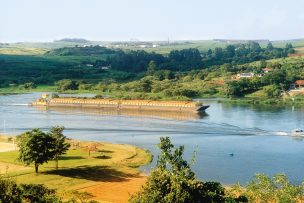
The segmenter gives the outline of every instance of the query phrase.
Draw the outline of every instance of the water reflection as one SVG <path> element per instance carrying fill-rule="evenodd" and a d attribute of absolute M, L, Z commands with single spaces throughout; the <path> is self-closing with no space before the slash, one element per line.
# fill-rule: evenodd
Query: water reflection
<path fill-rule="evenodd" d="M 138 110 L 131 110 L 125 109 L 121 110 L 113 109 L 106 109 L 90 108 L 68 107 L 53 107 L 37 106 L 32 107 L 35 108 L 40 111 L 57 111 L 63 113 L 68 113 L 79 112 L 92 114 L 96 114 L 105 116 L 110 115 L 108 116 L 119 115 L 137 117 L 150 117 L 161 118 L 179 120 L 192 120 L 203 119 L 203 118 L 208 116 L 209 115 L 205 112 L 182 112 L 176 111 L 178 112 L 168 111 L 160 111 Z"/>

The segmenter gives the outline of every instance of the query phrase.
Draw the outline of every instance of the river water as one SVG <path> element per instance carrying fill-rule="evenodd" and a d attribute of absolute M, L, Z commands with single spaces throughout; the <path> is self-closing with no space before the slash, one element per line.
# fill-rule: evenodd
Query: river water
<path fill-rule="evenodd" d="M 148 149 L 156 156 L 158 152 L 156 145 L 159 141 L 159 136 L 170 136 L 174 145 L 185 145 L 185 157 L 190 161 L 194 151 L 196 151 L 196 162 L 192 167 L 199 178 L 205 181 L 210 180 L 219 181 L 225 184 L 230 184 L 238 182 L 245 184 L 257 173 L 264 173 L 271 175 L 278 173 L 285 173 L 293 183 L 301 183 L 304 179 L 304 141 L 300 138 L 295 138 L 289 134 L 295 128 L 304 128 L 304 109 L 289 107 L 276 108 L 272 107 L 243 106 L 220 103 L 216 100 L 201 100 L 210 106 L 205 115 L 173 113 L 161 113 L 104 111 L 88 109 L 49 109 L 32 107 L 27 104 L 39 97 L 42 93 L 33 93 L 31 94 L 9 95 L 0 95 L 0 134 L 11 134 L 16 135 L 33 128 L 39 128 L 46 130 L 55 125 L 62 125 L 66 127 L 65 134 L 69 137 L 82 140 L 103 141 L 132 144 Z M 154 162 L 147 166 L 141 168 L 147 172 L 156 163 Z"/>

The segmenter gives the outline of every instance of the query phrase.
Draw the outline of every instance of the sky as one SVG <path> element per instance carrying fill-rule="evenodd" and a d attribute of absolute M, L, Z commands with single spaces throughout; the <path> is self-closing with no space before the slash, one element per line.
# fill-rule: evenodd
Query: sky
<path fill-rule="evenodd" d="M 0 0 L 0 42 L 18 42 L 25 41 L 29 42 L 48 41 L 64 38 L 82 38 L 99 41 L 127 41 L 133 39 L 145 41 L 150 40 L 192 40 L 225 39 L 263 39 L 278 40 L 304 38 L 304 0 Z"/>

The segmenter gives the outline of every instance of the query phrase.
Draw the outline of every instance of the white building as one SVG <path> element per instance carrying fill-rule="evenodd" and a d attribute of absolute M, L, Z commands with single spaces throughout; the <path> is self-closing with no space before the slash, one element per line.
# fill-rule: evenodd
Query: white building
<path fill-rule="evenodd" d="M 240 78 L 251 78 L 255 76 L 255 74 L 251 72 L 249 73 L 243 73 L 237 74 L 237 77 Z"/>

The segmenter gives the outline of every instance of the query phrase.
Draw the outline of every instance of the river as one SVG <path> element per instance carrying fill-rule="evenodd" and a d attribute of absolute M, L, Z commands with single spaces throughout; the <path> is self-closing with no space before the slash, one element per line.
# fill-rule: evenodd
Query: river
<path fill-rule="evenodd" d="M 102 141 L 131 144 L 148 149 L 156 156 L 158 152 L 156 145 L 159 141 L 159 136 L 169 136 L 175 145 L 185 145 L 185 157 L 190 161 L 194 151 L 196 151 L 196 163 L 192 166 L 199 179 L 206 181 L 219 181 L 224 184 L 230 184 L 238 182 L 245 184 L 257 173 L 264 173 L 271 175 L 278 173 L 285 173 L 293 183 L 301 183 L 304 179 L 304 139 L 292 137 L 289 133 L 296 128 L 304 128 L 304 109 L 288 107 L 254 106 L 244 106 L 220 103 L 216 100 L 208 99 L 201 100 L 210 106 L 205 115 L 157 113 L 150 114 L 138 112 L 121 112 L 113 111 L 105 112 L 93 110 L 69 109 L 46 109 L 33 107 L 26 105 L 39 97 L 42 93 L 32 93 L 30 94 L 8 95 L 0 95 L 0 134 L 11 134 L 16 135 L 33 128 L 39 128 L 46 130 L 55 125 L 62 125 L 66 127 L 65 134 L 69 137 L 82 140 Z M 147 166 L 141 168 L 147 172 L 156 163 L 154 162 Z"/>

